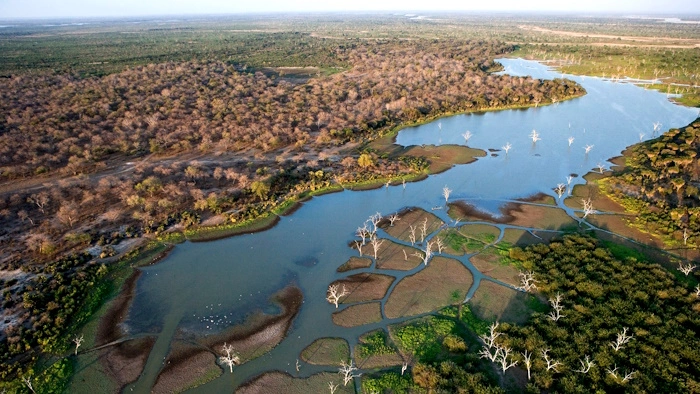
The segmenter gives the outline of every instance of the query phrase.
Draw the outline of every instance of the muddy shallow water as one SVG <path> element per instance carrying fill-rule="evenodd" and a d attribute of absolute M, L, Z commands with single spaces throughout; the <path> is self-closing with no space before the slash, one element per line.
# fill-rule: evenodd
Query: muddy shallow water
<path fill-rule="evenodd" d="M 554 196 L 553 188 L 573 173 L 584 174 L 600 163 L 609 167 L 608 160 L 641 138 L 652 138 L 653 122 L 662 122 L 662 130 L 686 125 L 697 116 L 697 111 L 671 104 L 665 95 L 630 85 L 586 77 L 566 76 L 584 85 L 587 96 L 545 107 L 453 116 L 401 131 L 396 139 L 399 145 L 465 143 L 462 134 L 469 129 L 473 135 L 468 146 L 493 152 L 471 164 L 458 166 L 420 182 L 366 191 L 346 191 L 313 198 L 292 214 L 281 218 L 275 227 L 267 231 L 210 242 L 180 244 L 159 264 L 143 268 L 135 289 L 132 307 L 124 324 L 127 336 L 152 335 L 156 338 L 142 374 L 135 384 L 127 386 L 126 391 L 148 392 L 153 386 L 168 354 L 173 339 L 185 332 L 200 336 L 216 335 L 257 312 L 279 313 L 279 307 L 269 300 L 272 295 L 290 284 L 297 286 L 303 294 L 303 304 L 285 339 L 269 353 L 249 361 L 192 391 L 206 393 L 228 392 L 263 372 L 277 370 L 296 376 L 308 376 L 321 371 L 336 372 L 334 368 L 301 363 L 298 373 L 295 366 L 300 352 L 317 338 L 326 337 L 346 338 L 353 349 L 359 335 L 402 319 L 389 319 L 357 327 L 342 327 L 332 324 L 332 313 L 338 311 L 324 299 L 329 283 L 356 273 L 377 271 L 372 267 L 340 274 L 335 270 L 358 252 L 348 246 L 356 230 L 370 215 L 379 212 L 385 216 L 407 207 L 421 207 L 452 226 L 441 191 L 446 184 L 452 191 L 449 201 L 462 200 L 484 212 L 498 215 L 500 207 L 516 199 L 543 193 Z M 538 63 L 516 59 L 504 59 L 505 73 L 543 78 L 561 77 Z M 483 276 L 471 265 L 467 255 L 457 259 L 473 272 L 473 284 L 463 293 L 473 295 Z M 420 266 L 413 270 L 381 272 L 396 277 L 388 292 L 405 276 L 415 274 Z M 529 136 L 534 128 L 542 139 L 534 144 Z M 513 146 L 508 154 L 500 150 L 507 142 Z M 572 180 L 571 186 L 584 181 L 578 176 Z M 587 144 L 593 146 L 587 155 L 584 148 Z M 390 238 L 382 231 L 379 238 Z M 570 147 L 568 137 L 575 137 Z M 510 225 L 498 224 L 502 230 Z"/>

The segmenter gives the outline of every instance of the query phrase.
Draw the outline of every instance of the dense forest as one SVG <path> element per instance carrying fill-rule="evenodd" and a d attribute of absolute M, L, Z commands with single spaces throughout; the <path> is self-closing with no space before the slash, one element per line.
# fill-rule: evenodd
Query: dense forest
<path fill-rule="evenodd" d="M 560 296 L 560 318 L 555 320 L 549 314 L 535 313 L 529 322 L 523 326 L 503 324 L 499 325 L 499 343 L 519 353 L 514 358 L 521 358 L 526 351 L 531 355 L 531 385 L 538 391 L 577 393 L 602 392 L 647 393 L 700 392 L 700 355 L 697 351 L 700 346 L 700 297 L 686 285 L 679 282 L 661 266 L 631 257 L 618 247 L 614 254 L 599 241 L 582 235 L 570 235 L 561 240 L 520 249 L 512 249 L 510 254 L 513 259 L 534 272 L 538 291 L 550 298 L 550 302 Z M 548 348 L 547 357 L 542 352 Z"/>
<path fill-rule="evenodd" d="M 637 225 L 655 233 L 663 234 L 670 240 L 675 240 L 677 244 L 695 244 L 700 238 L 700 166 L 698 160 L 700 149 L 700 121 L 696 120 L 688 126 L 678 129 L 672 129 L 657 138 L 635 145 L 626 152 L 626 165 L 622 170 L 603 181 L 604 188 L 627 207 L 637 214 L 636 219 Z"/>

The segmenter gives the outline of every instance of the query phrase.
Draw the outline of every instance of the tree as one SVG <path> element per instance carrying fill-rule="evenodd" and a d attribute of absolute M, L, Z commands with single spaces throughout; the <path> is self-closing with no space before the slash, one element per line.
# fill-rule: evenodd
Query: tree
<path fill-rule="evenodd" d="M 527 272 L 520 271 L 519 275 L 521 282 L 521 286 L 517 288 L 524 292 L 528 292 L 532 290 L 537 288 L 534 277 L 534 272 L 530 271 L 525 271 Z"/>
<path fill-rule="evenodd" d="M 573 371 L 585 374 L 589 372 L 592 367 L 596 364 L 592 361 L 591 361 L 588 355 L 586 355 L 584 360 L 579 360 L 581 367 L 580 369 Z"/>
<path fill-rule="evenodd" d="M 33 194 L 29 197 L 28 197 L 27 201 L 34 204 L 38 207 L 42 214 L 45 214 L 45 209 L 48 204 L 49 204 L 50 200 L 49 195 L 45 192 L 41 192 L 37 194 Z"/>
<path fill-rule="evenodd" d="M 251 192 L 255 194 L 260 200 L 263 200 L 267 198 L 267 194 L 269 193 L 270 189 L 270 187 L 266 182 L 262 181 L 255 181 L 250 185 Z"/>
<path fill-rule="evenodd" d="M 523 357 L 523 361 L 526 367 L 528 379 L 528 382 L 531 378 L 531 358 L 532 354 L 528 352 L 527 348 L 522 354 Z"/>
<path fill-rule="evenodd" d="M 374 165 L 374 161 L 371 155 L 367 153 L 364 153 L 359 156 L 358 161 L 358 165 L 363 168 L 367 168 L 372 166 Z"/>
<path fill-rule="evenodd" d="M 623 327 L 623 331 L 618 333 L 617 336 L 616 340 L 611 342 L 610 346 L 616 351 L 620 350 L 623 346 L 633 339 L 634 335 L 627 335 L 628 327 Z"/>
<path fill-rule="evenodd" d="M 550 303 L 553 309 L 553 311 L 549 313 L 548 317 L 552 320 L 556 322 L 557 321 L 562 317 L 565 317 L 565 315 L 562 315 L 561 312 L 563 308 L 563 305 L 561 305 L 562 297 L 560 293 L 557 293 L 555 297 L 554 298 L 550 298 Z"/>
<path fill-rule="evenodd" d="M 344 285 L 343 285 L 341 290 L 339 292 L 339 284 L 330 285 L 327 291 L 327 296 L 326 298 L 328 302 L 334 304 L 337 310 L 340 298 L 348 294 L 349 294 Z"/>
<path fill-rule="evenodd" d="M 372 239 L 371 243 L 373 248 L 374 254 L 374 259 L 376 260 L 380 246 L 383 244 L 384 240 L 379 241 L 375 235 Z"/>
<path fill-rule="evenodd" d="M 75 344 L 75 355 L 77 355 L 78 349 L 81 345 L 84 339 L 84 335 L 80 335 L 80 337 L 76 337 L 72 340 Z"/>
<path fill-rule="evenodd" d="M 342 360 L 341 363 L 341 367 L 339 367 L 339 373 L 343 375 L 343 382 L 345 386 L 355 378 L 360 376 L 363 374 L 357 374 L 353 373 L 358 370 L 353 364 L 352 359 L 349 364 Z"/>
<path fill-rule="evenodd" d="M 233 366 L 240 362 L 240 357 L 233 349 L 233 345 L 227 345 L 225 342 L 222 347 L 222 351 L 227 355 L 223 356 L 220 356 L 220 362 L 225 365 L 229 367 L 231 374 Z"/>
<path fill-rule="evenodd" d="M 444 189 L 443 190 L 442 194 L 444 197 L 447 204 L 450 194 L 453 191 L 446 186 L 442 188 Z"/>

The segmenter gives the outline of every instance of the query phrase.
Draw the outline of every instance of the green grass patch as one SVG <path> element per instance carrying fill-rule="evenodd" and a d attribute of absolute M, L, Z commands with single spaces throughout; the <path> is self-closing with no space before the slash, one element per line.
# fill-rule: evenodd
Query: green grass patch
<path fill-rule="evenodd" d="M 411 374 L 407 373 L 403 375 L 396 371 L 388 371 L 375 376 L 363 377 L 361 386 L 364 393 L 384 393 L 388 392 L 398 394 L 413 392 L 416 387 L 413 382 Z"/>
<path fill-rule="evenodd" d="M 377 355 L 394 354 L 397 350 L 390 342 L 386 332 L 382 329 L 378 329 L 363 335 L 359 338 L 360 343 L 357 348 L 357 353 L 360 358 L 366 358 Z"/>

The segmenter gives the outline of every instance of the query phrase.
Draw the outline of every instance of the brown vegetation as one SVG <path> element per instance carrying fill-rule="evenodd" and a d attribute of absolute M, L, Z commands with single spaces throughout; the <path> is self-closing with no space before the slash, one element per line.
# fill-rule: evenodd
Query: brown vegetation
<path fill-rule="evenodd" d="M 341 303 L 347 304 L 382 299 L 386 295 L 386 291 L 395 279 L 393 276 L 379 274 L 365 273 L 359 273 L 340 280 L 334 281 L 331 285 L 340 285 L 345 287 L 349 294 L 341 299 Z"/>
<path fill-rule="evenodd" d="M 352 305 L 338 312 L 333 313 L 332 318 L 334 324 L 344 327 L 353 327 L 378 322 L 382 320 L 381 305 L 379 302 L 369 302 L 356 305 Z"/>

